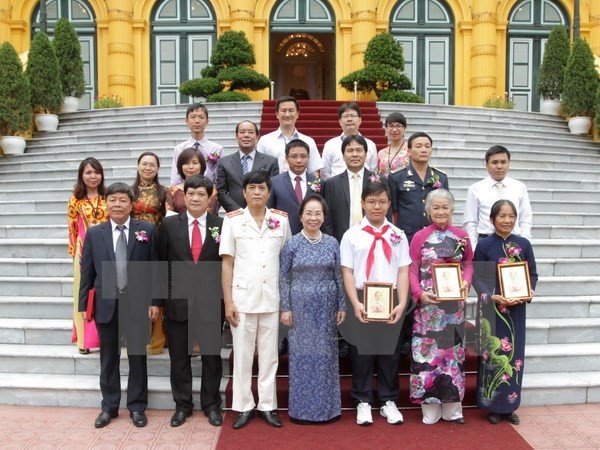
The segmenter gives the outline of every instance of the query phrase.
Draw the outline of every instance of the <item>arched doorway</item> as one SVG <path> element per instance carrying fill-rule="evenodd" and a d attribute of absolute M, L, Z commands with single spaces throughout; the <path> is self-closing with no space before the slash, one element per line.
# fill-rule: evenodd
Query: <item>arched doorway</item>
<path fill-rule="evenodd" d="M 216 24 L 215 15 L 210 2 L 202 0 L 163 0 L 156 3 L 152 16 L 152 103 L 159 105 L 186 103 L 190 101 L 187 95 L 179 93 L 179 87 L 182 82 L 191 79 L 200 77 L 200 71 L 209 64 L 210 58 L 216 35 Z"/>
<path fill-rule="evenodd" d="M 320 0 L 282 0 L 275 6 L 271 19 L 270 76 L 274 83 L 274 94 L 275 98 L 285 95 L 292 95 L 298 98 L 309 99 L 335 99 L 335 67 L 334 16 L 328 5 Z"/>
<path fill-rule="evenodd" d="M 507 92 L 515 100 L 515 110 L 530 111 L 540 111 L 540 99 L 537 93 L 536 88 L 545 45 L 552 28 L 557 25 L 562 25 L 568 28 L 568 20 L 565 12 L 557 1 L 547 0 L 524 0 L 517 3 L 513 8 L 509 17 L 508 35 L 507 80 Z"/>
<path fill-rule="evenodd" d="M 93 100 L 96 93 L 97 76 L 96 69 L 96 26 L 94 12 L 90 5 L 84 0 L 46 0 L 47 30 L 48 37 L 52 38 L 54 34 L 54 27 L 59 18 L 67 18 L 71 23 L 78 34 L 83 62 L 85 83 L 85 93 L 80 100 L 78 109 L 82 110 L 87 109 L 92 109 L 93 105 Z M 31 23 L 32 37 L 41 29 L 39 3 L 33 11 Z"/>
<path fill-rule="evenodd" d="M 443 1 L 437 0 L 400 0 L 392 12 L 390 22 L 390 31 L 398 41 L 402 44 L 405 63 L 405 72 L 413 84 L 413 92 L 423 96 L 427 104 L 453 104 L 454 45 L 453 26 L 454 21 L 451 11 Z"/>

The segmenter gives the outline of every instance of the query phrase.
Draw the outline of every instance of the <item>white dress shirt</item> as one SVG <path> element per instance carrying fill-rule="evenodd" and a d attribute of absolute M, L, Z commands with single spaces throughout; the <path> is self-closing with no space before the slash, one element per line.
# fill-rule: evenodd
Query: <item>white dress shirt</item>
<path fill-rule="evenodd" d="M 471 185 L 468 190 L 463 219 L 463 227 L 468 233 L 473 249 L 476 245 L 479 233 L 488 235 L 494 233 L 494 228 L 489 218 L 492 205 L 498 200 L 503 199 L 510 200 L 515 206 L 517 210 L 517 219 L 513 233 L 528 239 L 531 239 L 532 217 L 532 212 L 527 190 L 525 184 L 507 176 L 501 181 L 502 185 L 501 190 L 495 185 L 499 182 L 488 176 L 482 180 Z"/>
<path fill-rule="evenodd" d="M 279 173 L 283 173 L 289 169 L 288 165 L 285 159 L 285 147 L 287 143 L 293 139 L 299 139 L 305 142 L 309 147 L 309 159 L 307 169 L 309 173 L 313 173 L 323 168 L 323 163 L 315 142 L 312 138 L 301 133 L 297 129 L 288 139 L 283 133 L 281 128 L 260 137 L 257 146 L 257 151 L 277 158 L 279 167 Z"/>
<path fill-rule="evenodd" d="M 347 168 L 341 150 L 342 142 L 347 137 L 342 133 L 341 135 L 331 139 L 324 144 L 322 156 L 323 164 L 320 174 L 321 179 L 324 180 L 330 178 L 343 172 Z M 363 136 L 367 143 L 367 157 L 365 163 L 365 167 L 372 172 L 376 172 L 378 166 L 376 145 L 373 141 Z"/>
<path fill-rule="evenodd" d="M 188 233 L 190 249 L 192 245 L 192 240 L 193 224 L 194 220 L 197 220 L 198 222 L 201 238 L 201 242 L 203 242 L 206 235 L 206 224 L 207 214 L 206 212 L 201 216 L 197 219 L 192 216 L 187 210 L 186 212 L 188 220 L 188 229 L 189 235 Z"/>
<path fill-rule="evenodd" d="M 392 251 L 392 257 L 390 263 L 386 259 L 381 241 L 376 242 L 374 254 L 375 256 L 369 279 L 366 280 L 367 260 L 374 237 L 373 235 L 362 229 L 366 226 L 371 224 L 365 216 L 359 224 L 354 226 L 344 233 L 340 246 L 340 258 L 342 266 L 352 269 L 357 289 L 362 289 L 365 282 L 373 282 L 392 283 L 396 287 L 399 268 L 410 265 L 409 247 L 407 238 L 401 230 L 394 226 L 386 219 L 380 228 L 372 227 L 376 231 L 380 231 L 386 225 L 391 226 L 382 237 L 390 244 Z M 390 239 L 392 232 L 401 237 L 399 243 L 393 243 Z"/>
<path fill-rule="evenodd" d="M 117 224 L 111 219 L 110 218 L 111 230 L 112 228 L 113 246 L 113 251 L 117 252 L 116 251 L 116 249 L 117 241 L 120 235 L 120 231 L 116 228 L 118 224 Z M 130 223 L 131 219 L 129 217 L 124 224 L 121 224 L 125 226 L 124 230 L 126 243 L 128 243 L 129 235 Z"/>
<path fill-rule="evenodd" d="M 307 178 L 306 171 L 299 175 L 296 174 L 290 170 L 288 172 L 291 180 L 292 186 L 292 188 L 295 192 L 295 187 L 296 183 L 295 179 L 297 176 L 301 176 L 300 185 L 303 199 L 306 195 L 307 187 Z"/>

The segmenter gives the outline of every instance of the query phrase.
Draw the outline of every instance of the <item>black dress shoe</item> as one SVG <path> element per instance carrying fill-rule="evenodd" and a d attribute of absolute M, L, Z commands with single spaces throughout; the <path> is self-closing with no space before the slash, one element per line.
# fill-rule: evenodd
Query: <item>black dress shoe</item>
<path fill-rule="evenodd" d="M 223 419 L 221 413 L 217 410 L 210 410 L 205 412 L 205 414 L 208 418 L 209 423 L 213 426 L 221 426 L 223 422 Z"/>
<path fill-rule="evenodd" d="M 339 339 L 338 343 L 339 353 L 339 357 L 341 358 L 345 358 L 349 356 L 350 352 L 350 346 L 347 341 L 343 339 Z"/>
<path fill-rule="evenodd" d="M 279 356 L 281 356 L 288 353 L 288 342 L 287 338 L 284 338 L 279 344 L 278 348 L 278 352 Z"/>
<path fill-rule="evenodd" d="M 233 424 L 233 428 L 236 429 L 240 429 L 246 426 L 252 417 L 254 417 L 254 410 L 250 410 L 248 411 L 240 412 L 236 417 L 234 420 Z"/>
<path fill-rule="evenodd" d="M 131 411 L 130 416 L 135 427 L 145 427 L 147 424 L 147 419 L 145 413 L 141 412 L 132 412 Z"/>
<path fill-rule="evenodd" d="M 506 414 L 503 417 L 510 423 L 514 425 L 518 425 L 520 424 L 520 420 L 517 414 L 513 412 L 512 413 Z"/>
<path fill-rule="evenodd" d="M 110 413 L 103 411 L 98 415 L 96 419 L 94 424 L 95 428 L 102 428 L 106 426 L 110 423 L 111 419 L 118 417 L 118 413 Z"/>
<path fill-rule="evenodd" d="M 488 416 L 488 421 L 492 424 L 498 424 L 500 421 L 500 415 L 495 413 L 489 413 Z"/>
<path fill-rule="evenodd" d="M 192 415 L 192 412 L 180 411 L 176 411 L 173 415 L 170 422 L 171 427 L 176 427 L 180 426 L 184 423 L 186 422 L 186 418 Z"/>
<path fill-rule="evenodd" d="M 276 412 L 274 411 L 258 411 L 258 415 L 265 420 L 265 421 L 268 425 L 273 427 L 278 428 L 282 427 L 282 424 Z"/>

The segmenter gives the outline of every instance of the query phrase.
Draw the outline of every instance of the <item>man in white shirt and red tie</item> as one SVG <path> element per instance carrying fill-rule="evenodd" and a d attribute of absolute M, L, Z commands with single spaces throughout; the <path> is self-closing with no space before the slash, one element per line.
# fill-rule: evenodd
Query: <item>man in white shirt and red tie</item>
<path fill-rule="evenodd" d="M 524 183 L 507 176 L 510 166 L 511 153 L 502 145 L 495 145 L 488 150 L 485 155 L 485 166 L 489 174 L 486 178 L 470 186 L 468 190 L 463 219 L 463 228 L 468 232 L 472 247 L 475 248 L 479 238 L 485 237 L 495 232 L 490 220 L 490 211 L 493 204 L 498 200 L 503 199 L 510 200 L 515 206 L 517 210 L 517 222 L 512 233 L 531 240 L 532 212 L 527 189 Z"/>
<path fill-rule="evenodd" d="M 399 424 L 403 422 L 403 417 L 395 403 L 399 396 L 398 366 L 400 355 L 400 339 L 401 319 L 407 304 L 409 288 L 409 267 L 411 260 L 409 254 L 408 240 L 402 231 L 394 226 L 385 217 L 391 205 L 389 188 L 383 183 L 374 182 L 367 185 L 362 192 L 362 202 L 365 215 L 361 222 L 348 230 L 344 235 L 340 246 L 342 273 L 345 289 L 354 311 L 354 317 L 348 314 L 348 325 L 341 328 L 342 334 L 351 344 L 352 376 L 352 386 L 351 395 L 357 406 L 357 417 L 356 421 L 358 425 L 369 425 L 373 423 L 371 408 L 374 364 L 377 360 L 378 374 L 377 380 L 380 405 L 380 415 L 385 418 L 389 424 Z M 394 306 L 387 322 L 374 323 L 366 321 L 367 315 L 363 301 L 365 283 L 389 283 L 393 291 Z"/>

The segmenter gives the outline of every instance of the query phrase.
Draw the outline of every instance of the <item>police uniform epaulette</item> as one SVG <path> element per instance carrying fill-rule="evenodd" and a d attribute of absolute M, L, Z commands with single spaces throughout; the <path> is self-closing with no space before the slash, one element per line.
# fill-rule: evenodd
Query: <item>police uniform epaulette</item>
<path fill-rule="evenodd" d="M 243 212 L 244 210 L 240 208 L 240 209 L 226 213 L 226 217 L 230 218 L 243 214 Z"/>
<path fill-rule="evenodd" d="M 287 217 L 287 212 L 276 209 L 275 208 L 271 208 L 270 211 L 273 213 L 281 215 L 285 217 Z"/>
<path fill-rule="evenodd" d="M 431 169 L 443 174 L 445 174 L 445 172 L 437 168 L 433 167 L 431 167 Z"/>

